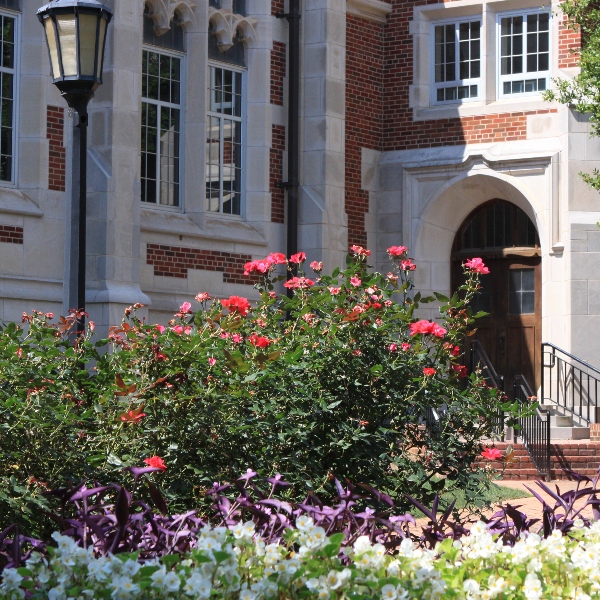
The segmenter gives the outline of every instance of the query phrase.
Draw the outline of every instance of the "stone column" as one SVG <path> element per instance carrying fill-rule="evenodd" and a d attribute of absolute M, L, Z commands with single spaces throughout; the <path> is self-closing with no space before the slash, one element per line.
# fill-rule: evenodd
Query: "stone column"
<path fill-rule="evenodd" d="M 345 210 L 345 98 L 346 30 L 346 0 L 306 0 L 302 10 L 303 59 L 302 70 L 303 80 L 301 176 L 299 219 L 299 248 L 307 253 L 309 260 L 323 260 L 327 270 L 343 265 L 347 248 L 347 219 Z"/>
<path fill-rule="evenodd" d="M 92 319 L 103 328 L 119 323 L 125 307 L 136 302 L 148 305 L 151 301 L 140 289 L 140 113 L 142 38 L 141 33 L 144 2 L 119 2 L 113 0 L 106 2 L 114 12 L 106 45 L 104 81 L 90 104 L 90 129 L 88 155 L 88 194 L 87 289 L 86 302 Z"/>

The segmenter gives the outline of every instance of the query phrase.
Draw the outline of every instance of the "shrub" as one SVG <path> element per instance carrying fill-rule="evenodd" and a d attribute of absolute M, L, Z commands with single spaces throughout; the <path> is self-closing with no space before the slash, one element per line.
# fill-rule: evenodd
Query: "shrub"
<path fill-rule="evenodd" d="M 214 481 L 232 480 L 248 467 L 266 474 L 279 473 L 293 485 L 289 497 L 302 498 L 309 489 L 333 498 L 335 478 L 369 483 L 408 508 L 407 494 L 428 503 L 439 490 L 459 485 L 475 503 L 486 474 L 471 467 L 484 439 L 492 435 L 493 420 L 502 401 L 474 373 L 465 385 L 460 346 L 475 321 L 468 304 L 477 290 L 483 264 L 466 265 L 467 282 L 452 299 L 436 295 L 441 304 L 441 323 L 415 318 L 420 303 L 433 300 L 414 292 L 409 275 L 414 266 L 402 246 L 388 249 L 396 271 L 386 276 L 366 269 L 367 250 L 355 247 L 345 270 L 323 276 L 321 264 L 312 264 L 314 275 L 303 273 L 304 255 L 292 256 L 300 271 L 284 285 L 293 291 L 292 298 L 277 296 L 273 287 L 284 277 L 275 271 L 286 258 L 276 254 L 247 265 L 248 273 L 259 272 L 261 299 L 256 308 L 240 296 L 212 302 L 206 293 L 196 296 L 202 309 L 195 313 L 186 301 L 168 327 L 146 324 L 130 308 L 121 326 L 112 328 L 109 339 L 93 342 L 90 335 L 68 344 L 69 320 L 53 327 L 46 315 L 27 316 L 28 330 L 10 324 L 0 334 L 0 365 L 10 365 L 0 384 L 0 410 L 13 435 L 3 439 L 2 472 L 14 474 L 1 480 L 0 510 L 7 505 L 9 520 L 36 522 L 37 515 L 24 516 L 19 509 L 30 499 L 45 504 L 38 493 L 46 486 L 55 487 L 91 477 L 103 484 L 115 479 L 117 469 L 141 463 L 143 459 L 159 461 L 164 467 L 157 478 L 175 512 L 197 507 Z M 84 368 L 94 361 L 94 371 Z"/>

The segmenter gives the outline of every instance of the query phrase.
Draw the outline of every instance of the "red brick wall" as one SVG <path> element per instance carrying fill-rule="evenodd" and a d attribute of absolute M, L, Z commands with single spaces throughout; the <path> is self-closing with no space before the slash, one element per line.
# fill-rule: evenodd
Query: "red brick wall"
<path fill-rule="evenodd" d="M 4 243 L 23 244 L 23 240 L 24 236 L 22 227 L 11 226 L 5 225 L 0 225 L 0 243 Z"/>
<path fill-rule="evenodd" d="M 47 106 L 47 137 L 49 140 L 49 190 L 65 191 L 66 161 L 66 150 L 64 146 L 64 109 L 61 107 Z"/>
<path fill-rule="evenodd" d="M 383 135 L 383 58 L 384 30 L 382 26 L 348 15 L 346 25 L 347 52 L 346 57 L 346 120 L 345 131 L 346 141 L 345 174 L 346 185 L 345 196 L 345 206 L 348 219 L 348 240 L 350 245 L 355 244 L 366 246 L 367 242 L 363 215 L 368 211 L 369 193 L 361 189 L 361 148 L 380 149 Z"/>
<path fill-rule="evenodd" d="M 284 102 L 284 78 L 286 74 L 286 44 L 277 41 L 273 41 L 273 48 L 271 51 L 271 77 L 270 98 L 272 104 L 283 106 Z"/>
<path fill-rule="evenodd" d="M 581 36 L 579 31 L 575 31 L 569 28 L 566 24 L 566 17 L 563 18 L 559 26 L 558 58 L 559 64 L 559 68 L 566 68 L 578 66 L 579 55 L 577 51 L 581 48 Z"/>
<path fill-rule="evenodd" d="M 222 272 L 224 283 L 232 283 L 253 285 L 257 280 L 256 276 L 244 276 L 244 264 L 252 260 L 250 255 L 165 245 L 153 244 L 147 244 L 146 263 L 154 266 L 154 275 L 179 278 L 187 278 L 189 269 L 195 269 Z"/>
<path fill-rule="evenodd" d="M 277 13 L 283 13 L 284 11 L 284 0 L 272 0 L 272 15 L 274 15 Z"/>
<path fill-rule="evenodd" d="M 283 181 L 283 153 L 285 149 L 285 143 L 286 131 L 285 127 L 278 125 L 272 125 L 272 146 L 270 152 L 270 181 L 271 203 L 271 221 L 277 223 L 284 223 L 285 219 L 284 188 L 277 188 L 276 184 Z"/>

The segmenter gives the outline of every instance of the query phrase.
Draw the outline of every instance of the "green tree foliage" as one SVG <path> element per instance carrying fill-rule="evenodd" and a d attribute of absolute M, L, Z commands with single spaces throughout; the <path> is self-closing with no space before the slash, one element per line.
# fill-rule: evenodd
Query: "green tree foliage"
<path fill-rule="evenodd" d="M 142 322 L 130 308 L 121 326 L 112 328 L 109 339 L 93 342 L 90 332 L 74 344 L 70 340 L 72 319 L 54 325 L 41 313 L 25 317 L 26 329 L 11 323 L 0 331 L 0 525 L 19 519 L 35 531 L 47 499 L 42 492 L 89 476 L 103 483 L 120 479 L 120 470 L 158 455 L 168 468 L 156 477 L 175 511 L 197 508 L 214 482 L 233 481 L 249 468 L 266 476 L 279 473 L 294 485 L 290 497 L 303 498 L 310 489 L 334 496 L 332 476 L 372 485 L 407 508 L 406 493 L 428 503 L 436 491 L 462 488 L 469 502 L 482 501 L 478 496 L 484 474 L 471 466 L 492 433 L 493 421 L 503 401 L 475 374 L 467 379 L 460 348 L 475 322 L 468 303 L 478 289 L 479 273 L 467 270 L 466 283 L 451 300 L 439 295 L 441 323 L 416 319 L 415 309 L 434 298 L 420 298 L 408 276 L 413 266 L 404 255 L 393 257 L 395 273 L 377 274 L 366 267 L 366 252 L 349 256 L 347 268 L 329 275 L 300 273 L 291 283 L 293 297 L 277 296 L 273 286 L 285 276 L 273 276 L 286 265 L 269 264 L 259 286 L 261 299 L 254 308 L 243 298 L 214 301 L 200 294 L 197 313 L 186 302 L 167 328 Z"/>
<path fill-rule="evenodd" d="M 596 136 L 600 135 L 600 7 L 597 1 L 587 0 L 566 0 L 561 5 L 561 9 L 567 17 L 569 26 L 576 31 L 581 32 L 582 44 L 580 55 L 580 63 L 581 73 L 572 79 L 553 79 L 555 89 L 545 92 L 544 98 L 550 101 L 555 100 L 561 103 L 568 105 L 578 112 L 588 114 L 591 127 L 591 135 Z M 579 173 L 582 177 L 592 188 L 600 190 L 600 171 L 594 169 L 593 173 Z"/>

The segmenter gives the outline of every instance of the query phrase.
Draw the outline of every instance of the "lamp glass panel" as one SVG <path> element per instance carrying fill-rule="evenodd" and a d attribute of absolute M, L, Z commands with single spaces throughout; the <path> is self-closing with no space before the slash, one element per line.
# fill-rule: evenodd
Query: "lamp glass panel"
<path fill-rule="evenodd" d="M 57 41 L 53 21 L 50 17 L 44 19 L 44 24 L 50 55 L 50 57 L 53 79 L 58 79 L 61 75 L 58 54 Z"/>
<path fill-rule="evenodd" d="M 80 76 L 93 77 L 95 73 L 96 61 L 96 41 L 98 17 L 92 14 L 79 14 L 79 39 L 80 61 Z"/>
<path fill-rule="evenodd" d="M 105 41 L 106 36 L 107 20 L 101 17 L 100 22 L 99 39 L 98 46 L 98 50 L 96 70 L 96 76 L 100 81 L 102 80 L 103 60 Z"/>
<path fill-rule="evenodd" d="M 63 71 L 63 75 L 66 77 L 78 75 L 77 62 L 77 33 L 76 20 L 74 15 L 57 15 L 56 19 L 62 59 Z"/>

